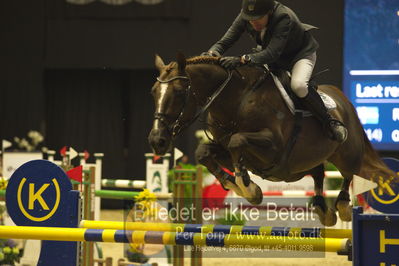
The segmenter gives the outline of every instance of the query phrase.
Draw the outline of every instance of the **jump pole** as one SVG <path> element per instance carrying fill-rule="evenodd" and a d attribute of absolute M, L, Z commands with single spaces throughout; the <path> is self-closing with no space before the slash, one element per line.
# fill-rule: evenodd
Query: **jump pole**
<path fill-rule="evenodd" d="M 352 238 L 352 229 L 315 228 L 283 227 L 261 226 L 249 226 L 227 225 L 218 225 L 188 224 L 166 223 L 119 222 L 115 221 L 94 221 L 82 220 L 80 224 L 80 228 L 93 229 L 103 229 L 126 230 L 151 231 L 176 232 L 197 233 L 201 233 L 205 234 L 210 233 L 236 234 L 249 235 L 285 236 L 309 237 L 318 238 L 316 237 L 325 238 Z"/>
<path fill-rule="evenodd" d="M 263 192 L 263 196 L 268 197 L 306 197 L 315 196 L 315 192 L 314 191 L 294 190 L 285 190 L 281 191 L 267 191 Z M 327 190 L 323 192 L 323 196 L 328 197 L 336 197 L 340 194 L 340 190 Z"/>
<path fill-rule="evenodd" d="M 146 181 L 142 180 L 137 180 L 119 179 L 101 179 L 101 183 L 102 187 L 122 188 L 127 188 L 142 189 L 146 188 Z"/>
<path fill-rule="evenodd" d="M 189 245 L 198 246 L 204 246 L 227 247 L 240 245 L 261 248 L 274 248 L 282 244 L 298 247 L 305 245 L 311 245 L 313 250 L 317 252 L 337 252 L 345 249 L 348 239 L 326 238 L 300 238 L 278 237 L 259 235 L 245 235 L 214 233 L 191 233 L 185 232 L 179 233 L 171 232 L 149 231 L 136 231 L 124 230 L 102 229 L 70 228 L 44 227 L 14 226 L 0 226 L 0 238 L 30 239 L 60 241 L 99 242 L 131 243 L 142 244 L 155 244 L 179 246 Z"/>

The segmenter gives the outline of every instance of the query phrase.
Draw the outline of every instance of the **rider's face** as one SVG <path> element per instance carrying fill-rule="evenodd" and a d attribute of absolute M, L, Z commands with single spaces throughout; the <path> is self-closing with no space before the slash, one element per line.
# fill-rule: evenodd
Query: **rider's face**
<path fill-rule="evenodd" d="M 263 30 L 267 25 L 269 20 L 269 13 L 267 14 L 261 18 L 257 20 L 255 20 L 249 21 L 252 26 L 255 30 L 259 32 Z"/>

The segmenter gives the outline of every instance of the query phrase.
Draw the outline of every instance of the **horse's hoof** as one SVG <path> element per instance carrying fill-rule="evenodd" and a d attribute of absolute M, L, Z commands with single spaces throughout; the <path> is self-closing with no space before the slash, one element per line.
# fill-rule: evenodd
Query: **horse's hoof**
<path fill-rule="evenodd" d="M 226 190 L 232 190 L 238 195 L 242 197 L 244 196 L 244 195 L 240 188 L 234 183 L 230 181 L 225 181 L 227 182 L 222 183 L 223 188 Z"/>
<path fill-rule="evenodd" d="M 263 195 L 262 191 L 259 186 L 255 183 L 253 181 L 249 180 L 249 184 L 247 186 L 244 184 L 244 180 L 243 176 L 240 175 L 236 175 L 236 179 L 235 180 L 237 187 L 241 190 L 243 194 L 242 195 L 247 201 L 253 205 L 259 205 L 263 200 Z"/>
<path fill-rule="evenodd" d="M 352 221 L 352 207 L 353 206 L 349 205 L 349 201 L 339 201 L 336 203 L 336 207 L 338 211 L 339 216 L 342 221 L 348 222 Z"/>
<path fill-rule="evenodd" d="M 329 209 L 328 207 L 326 212 L 323 212 L 322 208 L 319 206 L 315 206 L 314 209 L 314 211 L 319 217 L 320 222 L 325 226 L 333 226 L 336 224 L 337 220 L 337 216 L 335 212 L 330 208 Z"/>
<path fill-rule="evenodd" d="M 250 197 L 246 198 L 248 202 L 252 204 L 253 205 L 258 205 L 262 203 L 263 199 L 263 195 L 262 191 L 259 186 L 258 186 L 253 183 L 256 186 L 255 191 L 255 195 L 254 197 Z"/>

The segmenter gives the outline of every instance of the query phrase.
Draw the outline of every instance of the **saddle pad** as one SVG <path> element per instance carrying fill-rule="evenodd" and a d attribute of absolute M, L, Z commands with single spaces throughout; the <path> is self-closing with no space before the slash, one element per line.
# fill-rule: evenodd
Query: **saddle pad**
<path fill-rule="evenodd" d="M 287 93 L 285 89 L 280 81 L 277 76 L 270 72 L 276 85 L 279 90 L 281 95 L 292 114 L 294 114 L 296 110 L 293 101 Z M 323 92 L 319 91 L 317 91 L 323 101 L 325 106 L 326 106 L 327 110 L 332 110 L 336 108 L 337 106 L 335 102 L 330 96 Z M 311 116 L 312 116 L 311 112 L 306 110 L 297 110 L 298 111 L 302 111 L 304 117 Z"/>

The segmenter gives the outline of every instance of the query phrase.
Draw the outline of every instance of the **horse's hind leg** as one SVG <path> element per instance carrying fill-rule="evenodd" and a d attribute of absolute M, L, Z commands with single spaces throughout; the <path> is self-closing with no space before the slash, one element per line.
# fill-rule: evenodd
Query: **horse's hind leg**
<path fill-rule="evenodd" d="M 343 181 L 341 191 L 336 199 L 335 206 L 338 211 L 339 216 L 342 221 L 352 221 L 352 207 L 350 203 L 349 187 L 352 180 L 354 174 L 359 174 L 361 168 L 363 155 L 361 153 L 359 154 L 358 150 L 353 147 L 349 147 L 344 149 L 342 148 L 339 150 L 343 151 L 338 153 L 333 157 L 329 158 L 329 159 L 338 169 L 343 177 Z"/>
<path fill-rule="evenodd" d="M 337 217 L 334 210 L 330 208 L 326 205 L 325 200 L 323 196 L 323 183 L 325 175 L 324 170 L 324 165 L 322 164 L 311 170 L 310 169 L 310 173 L 314 179 L 315 189 L 314 187 L 315 193 L 315 197 L 314 195 L 313 202 L 314 210 L 319 217 L 321 223 L 326 226 L 331 226 L 335 225 L 337 221 Z"/>
<path fill-rule="evenodd" d="M 338 211 L 339 216 L 342 221 L 351 221 L 352 219 L 352 207 L 350 204 L 350 202 L 349 187 L 353 177 L 353 173 L 348 173 L 342 172 L 344 173 L 341 173 L 344 178 L 340 193 L 339 194 L 336 200 L 335 205 L 335 206 Z"/>

